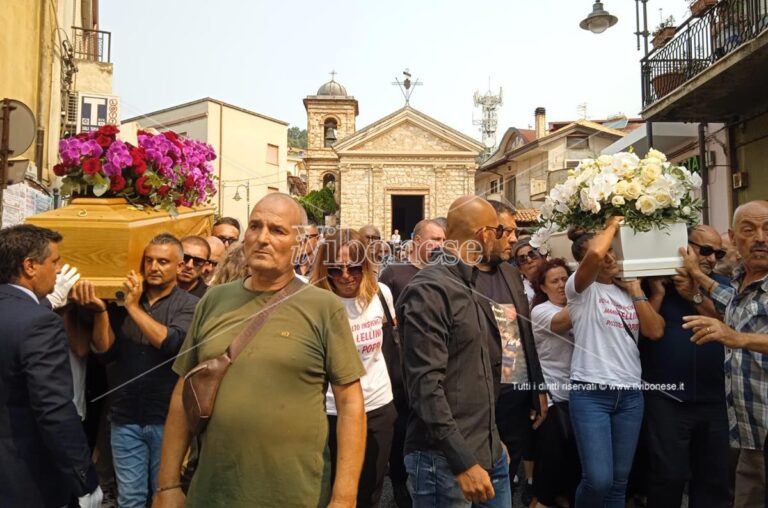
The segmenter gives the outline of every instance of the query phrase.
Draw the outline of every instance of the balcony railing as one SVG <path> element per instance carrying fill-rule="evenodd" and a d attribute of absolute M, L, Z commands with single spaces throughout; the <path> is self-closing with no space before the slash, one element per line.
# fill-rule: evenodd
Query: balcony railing
<path fill-rule="evenodd" d="M 768 0 L 721 0 L 696 17 L 691 17 L 678 27 L 674 37 L 665 45 L 655 50 L 641 61 L 643 108 L 647 107 L 670 93 L 684 83 L 743 44 L 756 37 L 768 27 Z"/>
<path fill-rule="evenodd" d="M 107 63 L 111 62 L 111 33 L 103 31 L 86 29 L 77 27 L 72 27 L 74 36 L 74 51 L 76 59 Z"/>

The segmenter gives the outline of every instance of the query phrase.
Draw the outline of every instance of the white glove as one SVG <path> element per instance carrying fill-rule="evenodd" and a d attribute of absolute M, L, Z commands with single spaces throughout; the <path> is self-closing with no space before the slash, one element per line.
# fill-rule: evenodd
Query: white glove
<path fill-rule="evenodd" d="M 66 305 L 68 300 L 68 296 L 73 286 L 77 283 L 81 276 L 76 268 L 65 264 L 57 276 L 55 286 L 53 292 L 46 296 L 51 304 L 53 309 L 57 309 Z"/>
<path fill-rule="evenodd" d="M 92 493 L 84 495 L 78 499 L 79 507 L 82 508 L 101 508 L 103 497 L 103 493 L 99 485 Z"/>

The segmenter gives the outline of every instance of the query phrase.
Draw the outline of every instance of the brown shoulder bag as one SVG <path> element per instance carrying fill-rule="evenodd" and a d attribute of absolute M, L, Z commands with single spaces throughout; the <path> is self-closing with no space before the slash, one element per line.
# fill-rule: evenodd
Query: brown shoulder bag
<path fill-rule="evenodd" d="M 272 296 L 261 310 L 256 313 L 251 320 L 232 342 L 224 353 L 214 358 L 204 361 L 188 372 L 184 378 L 182 397 L 190 431 L 195 436 L 203 432 L 211 418 L 217 393 L 223 378 L 230 366 L 262 327 L 271 313 L 286 299 L 303 287 L 304 283 L 295 277 L 291 282 Z"/>

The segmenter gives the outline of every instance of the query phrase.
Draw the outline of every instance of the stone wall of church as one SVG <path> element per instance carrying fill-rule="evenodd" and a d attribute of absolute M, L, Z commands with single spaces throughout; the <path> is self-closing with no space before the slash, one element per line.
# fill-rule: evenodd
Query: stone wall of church
<path fill-rule="evenodd" d="M 451 203 L 460 196 L 474 193 L 474 164 L 456 165 L 428 164 L 420 165 L 399 165 L 393 163 L 362 166 L 342 166 L 341 189 L 341 224 L 345 227 L 358 228 L 366 224 L 372 223 L 380 229 L 384 237 L 388 238 L 391 233 L 391 196 L 396 195 L 423 195 L 425 208 L 424 214 L 425 218 L 445 216 Z"/>

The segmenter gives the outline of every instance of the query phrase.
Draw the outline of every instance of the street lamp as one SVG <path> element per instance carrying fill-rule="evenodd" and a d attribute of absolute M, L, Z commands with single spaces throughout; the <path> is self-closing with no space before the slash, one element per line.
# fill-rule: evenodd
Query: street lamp
<path fill-rule="evenodd" d="M 580 23 L 580 27 L 585 30 L 589 30 L 593 33 L 598 34 L 603 32 L 617 23 L 618 19 L 617 17 L 604 10 L 602 2 L 598 0 L 594 3 L 592 12 Z"/>
<path fill-rule="evenodd" d="M 246 200 L 247 210 L 246 215 L 248 216 L 250 213 L 250 186 L 248 181 L 246 184 L 238 184 L 236 187 L 236 192 L 234 196 L 233 195 L 233 200 L 240 201 L 242 198 L 239 193 L 240 186 L 241 187 L 245 188 L 246 194 Z"/>

